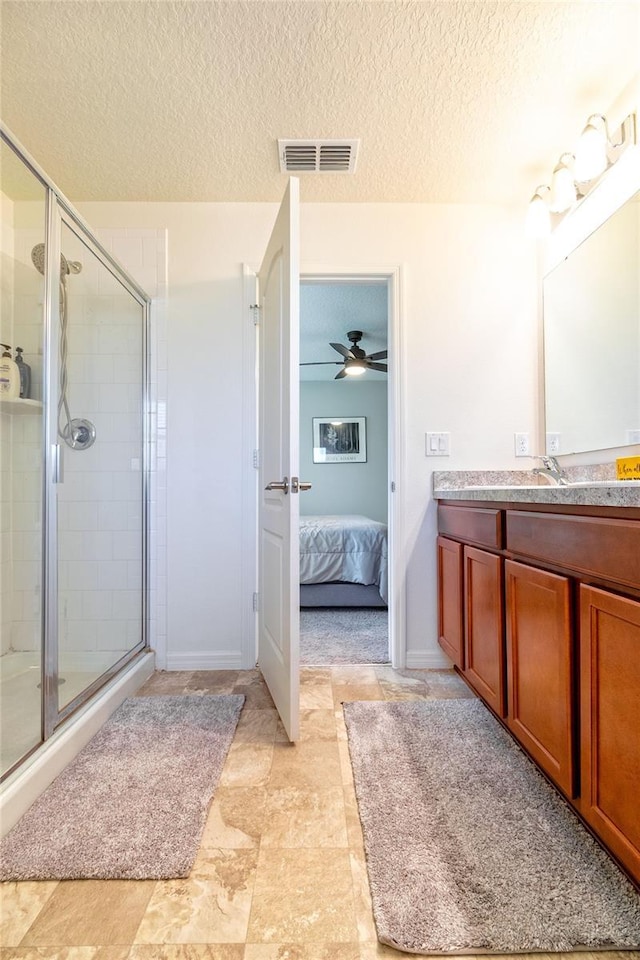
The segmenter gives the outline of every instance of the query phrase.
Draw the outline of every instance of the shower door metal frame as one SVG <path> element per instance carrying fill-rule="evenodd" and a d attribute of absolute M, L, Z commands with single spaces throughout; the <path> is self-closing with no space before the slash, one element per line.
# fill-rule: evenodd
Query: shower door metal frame
<path fill-rule="evenodd" d="M 151 415 L 150 378 L 150 317 L 151 299 L 94 235 L 90 227 L 47 174 L 1 121 L 0 138 L 24 163 L 46 190 L 46 204 L 43 318 L 43 403 L 42 582 L 41 647 L 42 661 L 41 740 L 0 777 L 3 781 L 30 756 L 43 746 L 58 726 L 144 650 L 149 648 L 149 526 Z M 59 352 L 60 316 L 58 291 L 62 222 L 84 243 L 103 265 L 140 305 L 143 311 L 141 388 L 142 392 L 142 480 L 141 639 L 136 645 L 62 709 L 58 710 L 58 571 L 57 484 L 59 480 L 60 458 L 57 405 L 59 384 L 58 361 Z"/>

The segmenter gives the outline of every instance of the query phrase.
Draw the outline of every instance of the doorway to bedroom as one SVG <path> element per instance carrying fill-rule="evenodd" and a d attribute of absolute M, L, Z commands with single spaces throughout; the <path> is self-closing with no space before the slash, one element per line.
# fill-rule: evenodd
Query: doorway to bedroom
<path fill-rule="evenodd" d="M 300 499 L 300 664 L 309 665 L 389 663 L 390 659 L 389 626 L 389 388 L 389 281 L 385 276 L 302 277 L 300 289 L 300 476 L 313 485 Z"/>

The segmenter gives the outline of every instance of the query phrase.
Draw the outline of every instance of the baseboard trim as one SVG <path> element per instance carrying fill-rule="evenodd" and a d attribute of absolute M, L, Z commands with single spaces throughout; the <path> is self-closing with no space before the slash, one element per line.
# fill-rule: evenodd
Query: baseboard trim
<path fill-rule="evenodd" d="M 430 651 L 407 651 L 406 656 L 406 668 L 411 669 L 450 669 L 453 665 L 446 655 L 438 650 L 432 650 Z"/>
<path fill-rule="evenodd" d="M 203 653 L 194 651 L 184 653 L 168 654 L 166 660 L 166 671 L 193 670 L 218 670 L 243 669 L 242 656 L 241 652 L 230 651 L 213 653 Z"/>

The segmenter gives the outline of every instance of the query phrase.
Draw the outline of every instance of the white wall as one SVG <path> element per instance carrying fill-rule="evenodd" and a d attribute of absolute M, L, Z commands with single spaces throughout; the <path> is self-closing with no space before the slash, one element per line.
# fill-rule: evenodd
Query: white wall
<path fill-rule="evenodd" d="M 339 381 L 305 381 L 300 383 L 300 478 L 313 483 L 312 489 L 301 496 L 300 509 L 302 514 L 362 514 L 383 523 L 387 523 L 387 381 L 365 382 L 346 379 Z M 313 463 L 313 442 L 312 421 L 314 417 L 337 419 L 341 417 L 366 417 L 367 462 L 363 463 Z"/>
<path fill-rule="evenodd" d="M 401 317 L 404 408 L 404 483 L 398 493 L 404 504 L 404 541 L 401 545 L 407 591 L 407 658 L 412 665 L 445 663 L 436 642 L 436 506 L 430 495 L 432 469 L 515 468 L 524 464 L 513 456 L 513 432 L 537 430 L 537 351 L 535 258 L 523 236 L 522 211 L 482 206 L 386 204 L 303 204 L 301 219 L 303 272 L 319 267 L 367 272 L 385 266 L 402 265 Z M 241 437 L 243 324 L 252 322 L 242 311 L 241 263 L 258 266 L 277 212 L 274 204 L 232 204 L 80 203 L 79 209 L 94 228 L 167 228 L 169 248 L 168 338 L 168 666 L 239 666 L 243 613 L 252 599 L 241 590 L 243 565 L 253 560 L 242 556 L 241 478 L 250 467 L 251 438 Z M 425 430 L 450 430 L 452 454 L 449 458 L 424 458 Z"/>

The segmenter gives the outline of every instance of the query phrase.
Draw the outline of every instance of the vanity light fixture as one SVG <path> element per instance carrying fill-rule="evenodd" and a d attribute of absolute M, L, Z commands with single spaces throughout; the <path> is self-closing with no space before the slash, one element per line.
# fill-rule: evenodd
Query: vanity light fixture
<path fill-rule="evenodd" d="M 589 117 L 580 137 L 576 150 L 575 167 L 575 178 L 580 182 L 585 182 L 593 179 L 601 174 L 607 167 L 608 163 L 607 150 L 610 141 L 606 118 L 600 114 L 594 114 Z"/>
<path fill-rule="evenodd" d="M 548 205 L 545 199 L 542 195 L 542 191 L 550 192 L 550 188 L 546 185 L 539 185 L 533 195 L 529 203 L 526 219 L 525 228 L 527 236 L 537 239 L 545 238 L 551 231 L 550 210 Z"/>
<path fill-rule="evenodd" d="M 589 117 L 580 137 L 575 154 L 566 152 L 561 155 L 553 173 L 552 186 L 539 185 L 529 203 L 525 226 L 527 235 L 539 239 L 549 235 L 551 228 L 551 214 L 564 215 L 596 185 L 603 173 L 614 164 L 627 147 L 637 144 L 637 118 L 635 113 L 631 113 L 623 121 L 612 140 L 606 118 L 601 114 L 593 114 Z"/>
<path fill-rule="evenodd" d="M 560 158 L 553 172 L 549 208 L 552 213 L 563 213 L 571 207 L 576 200 L 578 195 L 573 173 L 568 165 L 576 160 L 572 153 L 563 153 Z"/>

